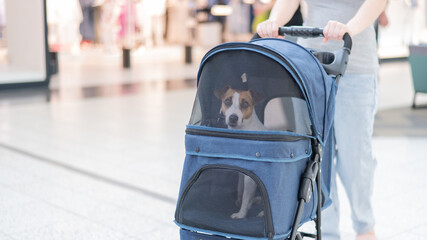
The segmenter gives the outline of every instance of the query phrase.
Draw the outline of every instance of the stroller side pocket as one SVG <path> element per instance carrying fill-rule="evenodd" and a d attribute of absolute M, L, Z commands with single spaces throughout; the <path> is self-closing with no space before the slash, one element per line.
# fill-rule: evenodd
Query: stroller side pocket
<path fill-rule="evenodd" d="M 273 234 L 273 229 L 271 212 L 268 194 L 262 181 L 253 173 L 245 169 L 235 166 L 220 164 L 214 164 L 201 167 L 191 178 L 187 183 L 182 193 L 176 212 L 176 222 L 199 229 L 203 229 L 216 232 L 255 237 L 266 237 Z"/>

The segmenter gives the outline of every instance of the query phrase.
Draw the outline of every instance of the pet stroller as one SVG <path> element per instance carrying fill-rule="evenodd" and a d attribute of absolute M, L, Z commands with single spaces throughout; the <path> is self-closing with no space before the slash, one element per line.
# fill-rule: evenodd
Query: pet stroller
<path fill-rule="evenodd" d="M 268 239 L 302 239 L 306 237 L 321 239 L 321 211 L 332 203 L 329 197 L 333 143 L 333 120 L 335 95 L 338 80 L 345 70 L 352 43 L 350 36 L 345 34 L 343 48 L 333 52 L 323 52 L 306 49 L 295 43 L 286 40 L 269 38 L 252 40 L 248 43 L 225 43 L 210 50 L 202 60 L 197 77 L 197 93 L 190 121 L 186 129 L 185 145 L 186 155 L 174 222 L 180 227 L 181 240 Z M 323 29 L 302 27 L 279 28 L 280 34 L 308 37 L 323 36 Z M 311 234 L 298 231 L 301 224 L 315 220 L 316 234 Z M 262 123 L 261 127 L 247 129 L 245 124 L 255 116 Z M 234 114 L 236 119 L 229 118 Z"/>

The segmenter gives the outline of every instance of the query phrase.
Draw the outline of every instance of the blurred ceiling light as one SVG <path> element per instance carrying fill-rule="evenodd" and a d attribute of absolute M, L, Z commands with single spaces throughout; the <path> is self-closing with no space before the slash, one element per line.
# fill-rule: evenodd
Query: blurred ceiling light
<path fill-rule="evenodd" d="M 211 14 L 215 16 L 227 16 L 231 14 L 232 12 L 232 7 L 227 5 L 213 5 L 211 9 Z"/>
<path fill-rule="evenodd" d="M 260 2 L 264 4 L 268 4 L 271 3 L 272 0 L 260 0 Z"/>

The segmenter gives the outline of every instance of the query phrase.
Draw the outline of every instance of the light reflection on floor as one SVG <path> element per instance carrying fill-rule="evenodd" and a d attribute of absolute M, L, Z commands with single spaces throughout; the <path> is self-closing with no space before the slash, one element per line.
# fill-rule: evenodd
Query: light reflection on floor
<path fill-rule="evenodd" d="M 145 82 L 129 83 L 78 88 L 73 87 L 54 89 L 50 90 L 44 87 L 41 87 L 29 89 L 17 89 L 6 91 L 0 91 L 0 105 L 32 104 L 39 102 L 49 102 L 78 101 L 82 101 L 86 99 L 104 97 L 114 97 L 152 93 L 158 93 L 176 90 L 179 90 L 196 87 L 196 79 L 184 79 L 182 80 L 156 81 L 152 82 Z"/>

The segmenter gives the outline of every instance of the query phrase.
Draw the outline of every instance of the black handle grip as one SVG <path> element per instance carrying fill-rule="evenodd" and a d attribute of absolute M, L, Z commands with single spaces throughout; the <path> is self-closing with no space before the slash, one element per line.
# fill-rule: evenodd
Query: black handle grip
<path fill-rule="evenodd" d="M 324 37 L 322 28 L 310 27 L 306 27 L 294 26 L 292 27 L 280 27 L 278 31 L 279 35 L 283 35 L 287 34 L 288 35 L 306 38 Z M 349 34 L 345 33 L 343 37 L 344 43 L 344 48 L 346 48 L 351 51 L 352 45 L 352 40 Z"/>
<path fill-rule="evenodd" d="M 283 36 L 283 35 L 287 34 L 288 35 L 302 37 L 319 37 L 323 36 L 323 30 L 318 28 L 293 26 L 295 27 L 280 27 L 278 30 L 278 34 Z M 261 38 L 258 33 L 255 33 L 251 40 Z"/>
<path fill-rule="evenodd" d="M 279 30 L 279 35 L 283 35 L 285 34 L 293 36 L 304 37 L 311 37 L 311 38 L 315 37 L 319 37 L 323 36 L 323 29 L 311 27 L 303 27 L 296 26 L 292 27 L 280 27 Z"/>
<path fill-rule="evenodd" d="M 352 49 L 352 40 L 349 34 L 347 33 L 345 33 L 343 37 L 344 44 L 344 48 L 346 48 L 350 50 Z"/>

